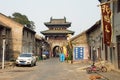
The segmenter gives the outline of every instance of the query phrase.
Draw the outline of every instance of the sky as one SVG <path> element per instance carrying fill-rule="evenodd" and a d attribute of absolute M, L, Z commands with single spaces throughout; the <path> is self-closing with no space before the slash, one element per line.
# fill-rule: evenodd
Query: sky
<path fill-rule="evenodd" d="M 98 7 L 96 6 L 100 4 L 98 0 L 0 0 L 0 13 L 1 13 L 7 16 L 12 16 L 13 13 L 18 12 L 22 14 L 27 16 L 29 20 L 34 22 L 36 27 L 35 31 L 37 32 L 35 33 L 42 35 L 40 36 L 44 36 L 39 32 L 49 29 L 44 25 L 44 22 L 49 22 L 51 17 L 57 19 L 63 19 L 65 16 L 67 22 L 71 22 L 71 27 L 67 29 L 75 32 L 74 36 L 77 35 L 86 30 L 96 23 L 101 17 L 100 7 Z"/>

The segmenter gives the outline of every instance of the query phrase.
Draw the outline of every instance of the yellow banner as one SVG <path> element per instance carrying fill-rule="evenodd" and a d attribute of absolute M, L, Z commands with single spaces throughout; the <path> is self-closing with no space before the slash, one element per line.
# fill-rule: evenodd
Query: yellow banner
<path fill-rule="evenodd" d="M 63 52 L 66 57 L 67 55 L 67 49 L 64 45 L 63 47 Z"/>

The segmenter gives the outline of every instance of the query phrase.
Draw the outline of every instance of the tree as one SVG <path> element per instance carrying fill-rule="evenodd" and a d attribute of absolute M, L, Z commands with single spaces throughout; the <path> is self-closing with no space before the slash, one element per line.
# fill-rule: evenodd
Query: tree
<path fill-rule="evenodd" d="M 29 20 L 26 15 L 22 15 L 21 13 L 16 12 L 11 15 L 13 16 L 9 16 L 10 18 L 19 23 L 26 26 L 27 27 L 33 30 L 35 29 L 35 27 L 34 22 Z"/>

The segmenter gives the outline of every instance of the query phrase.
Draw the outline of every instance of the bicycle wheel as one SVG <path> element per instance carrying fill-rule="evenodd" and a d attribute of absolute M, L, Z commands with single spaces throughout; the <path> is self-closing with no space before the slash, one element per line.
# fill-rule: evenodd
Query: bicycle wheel
<path fill-rule="evenodd" d="M 91 67 L 87 67 L 89 68 L 86 68 L 86 72 L 89 74 L 93 73 L 92 72 Z"/>
<path fill-rule="evenodd" d="M 107 72 L 107 68 L 104 66 L 102 66 L 101 69 L 102 72 Z"/>
<path fill-rule="evenodd" d="M 96 67 L 96 72 L 99 72 L 100 71 L 100 67 Z"/>

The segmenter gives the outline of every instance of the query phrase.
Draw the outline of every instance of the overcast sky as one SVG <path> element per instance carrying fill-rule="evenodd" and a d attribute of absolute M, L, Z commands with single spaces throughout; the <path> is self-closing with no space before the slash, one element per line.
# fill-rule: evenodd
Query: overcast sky
<path fill-rule="evenodd" d="M 48 22 L 50 21 L 50 17 L 52 17 L 56 19 L 59 18 L 64 18 L 65 15 L 67 21 L 72 23 L 71 26 L 72 27 L 68 29 L 74 31 L 75 31 L 75 35 L 79 34 L 85 30 L 89 28 L 93 25 L 99 20 L 101 16 L 100 15 L 100 7 L 97 7 L 98 4 L 101 4 L 97 1 L 99 0 L 0 0 L 0 13 L 1 13 L 7 16 L 11 16 L 14 12 L 18 12 L 27 16 L 29 20 L 33 21 L 35 23 L 37 35 L 38 34 L 42 35 L 40 33 L 40 31 L 43 31 L 48 29 L 44 24 L 44 22 Z"/>

